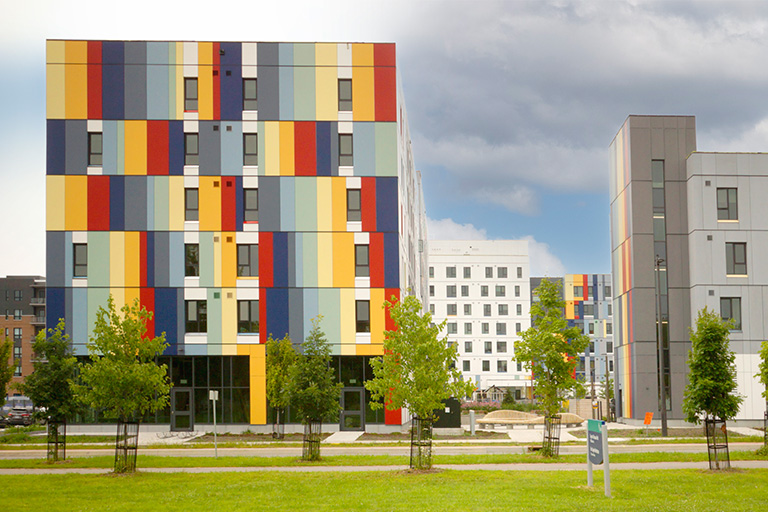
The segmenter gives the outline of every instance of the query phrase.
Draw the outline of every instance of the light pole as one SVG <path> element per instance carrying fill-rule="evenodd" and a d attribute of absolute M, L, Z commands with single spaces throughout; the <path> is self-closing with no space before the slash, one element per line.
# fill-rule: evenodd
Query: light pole
<path fill-rule="evenodd" d="M 661 265 L 665 260 L 656 255 L 655 260 L 656 315 L 657 319 L 657 351 L 658 373 L 658 380 L 660 395 L 659 407 L 661 415 L 662 437 L 667 437 L 668 432 L 667 425 L 666 388 L 664 381 L 664 362 L 663 351 L 662 328 L 661 303 L 660 272 Z"/>

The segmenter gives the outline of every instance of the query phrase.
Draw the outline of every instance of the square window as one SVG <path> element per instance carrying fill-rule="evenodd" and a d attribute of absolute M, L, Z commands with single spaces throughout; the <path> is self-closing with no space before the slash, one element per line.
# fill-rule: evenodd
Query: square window
<path fill-rule="evenodd" d="M 457 323 L 455 322 L 450 322 L 448 323 L 447 324 L 447 333 L 450 334 L 457 334 Z"/>
<path fill-rule="evenodd" d="M 257 188 L 249 188 L 247 189 L 243 189 L 243 197 L 244 219 L 245 222 L 257 222 L 259 218 L 259 196 Z"/>
<path fill-rule="evenodd" d="M 516 285 L 514 288 L 515 297 L 520 297 L 521 290 L 519 285 Z"/>
<path fill-rule="evenodd" d="M 353 166 L 354 159 L 353 158 L 353 134 L 339 134 L 338 138 L 339 148 L 339 166 Z"/>
<path fill-rule="evenodd" d="M 747 275 L 746 243 L 726 243 L 726 274 L 731 275 Z"/>
<path fill-rule="evenodd" d="M 369 256 L 369 245 L 355 245 L 355 277 L 370 277 Z"/>
<path fill-rule="evenodd" d="M 82 278 L 87 277 L 88 253 L 87 248 L 87 244 L 73 244 L 73 277 L 78 278 Z"/>
<path fill-rule="evenodd" d="M 473 343 L 472 341 L 465 341 L 464 344 L 464 351 L 467 353 L 472 353 L 472 349 Z"/>
<path fill-rule="evenodd" d="M 485 267 L 485 277 L 488 278 L 493 278 L 493 268 L 491 267 Z"/>
<path fill-rule="evenodd" d="M 481 333 L 484 334 L 489 334 L 489 323 L 485 322 L 484 321 L 481 325 Z"/>
<path fill-rule="evenodd" d="M 23 332 L 22 328 L 14 328 L 13 333 L 13 341 L 16 342 L 21 342 L 22 340 Z"/>
<path fill-rule="evenodd" d="M 362 217 L 361 210 L 361 189 L 347 189 L 347 222 L 361 221 Z"/>
<path fill-rule="evenodd" d="M 463 270 L 463 276 L 466 280 L 467 279 L 471 278 L 471 267 L 464 267 Z"/>
<path fill-rule="evenodd" d="M 103 161 L 103 136 L 102 132 L 88 132 L 88 166 L 101 166 Z"/>
<path fill-rule="evenodd" d="M 468 297 L 469 295 L 469 286 L 467 285 L 462 285 L 461 288 L 461 296 L 464 297 Z"/>
<path fill-rule="evenodd" d="M 594 316 L 594 305 L 592 304 L 583 304 L 584 310 L 584 316 Z"/>
<path fill-rule="evenodd" d="M 455 304 L 447 304 L 447 316 L 456 316 L 457 314 L 457 305 Z"/>
<path fill-rule="evenodd" d="M 496 344 L 496 349 L 497 353 L 506 353 L 507 351 L 507 342 L 505 341 L 497 341 Z"/>
<path fill-rule="evenodd" d="M 338 111 L 353 111 L 352 94 L 352 79 L 338 79 Z"/>
<path fill-rule="evenodd" d="M 207 301 L 203 300 L 190 300 L 185 301 L 186 319 L 186 333 L 203 333 L 207 332 Z"/>
<path fill-rule="evenodd" d="M 195 277 L 199 276 L 199 244 L 185 244 L 185 276 L 190 277 Z"/>
<path fill-rule="evenodd" d="M 484 344 L 484 353 L 487 354 L 492 354 L 492 342 L 490 341 L 485 341 Z"/>
<path fill-rule="evenodd" d="M 258 270 L 259 260 L 258 244 L 237 244 L 237 273 L 238 277 L 258 277 L 259 273 Z"/>
<path fill-rule="evenodd" d="M 370 300 L 356 300 L 356 333 L 366 333 L 370 332 Z"/>
<path fill-rule="evenodd" d="M 22 318 L 22 310 L 20 309 L 14 309 L 14 320 L 21 320 Z"/>
<path fill-rule="evenodd" d="M 472 308 L 471 304 L 464 304 L 464 315 L 471 315 L 472 313 Z"/>
<path fill-rule="evenodd" d="M 195 188 L 185 188 L 185 221 L 199 221 L 199 191 Z"/>
<path fill-rule="evenodd" d="M 499 335 L 506 335 L 507 333 L 506 327 L 506 323 L 502 322 L 497 322 L 496 325 L 496 334 Z"/>
<path fill-rule="evenodd" d="M 469 372 L 471 363 L 469 360 L 463 360 L 463 371 L 465 372 Z"/>
<path fill-rule="evenodd" d="M 483 312 L 485 317 L 490 317 L 491 315 L 491 304 L 484 304 L 483 307 Z"/>
<path fill-rule="evenodd" d="M 184 165 L 199 165 L 199 137 L 198 133 L 184 133 L 184 144 L 185 156 Z"/>
<path fill-rule="evenodd" d="M 467 335 L 471 335 L 472 333 L 472 323 L 468 322 L 464 323 L 464 334 Z"/>
<path fill-rule="evenodd" d="M 259 300 L 238 300 L 238 333 L 259 333 Z"/>
<path fill-rule="evenodd" d="M 257 93 L 258 91 L 256 78 L 243 78 L 243 110 L 250 111 L 257 111 Z"/>
<path fill-rule="evenodd" d="M 481 297 L 485 297 L 489 296 L 489 289 L 487 285 L 481 285 Z"/>
<path fill-rule="evenodd" d="M 583 298 L 583 286 L 574 286 L 573 291 L 574 289 L 574 296 L 579 298 Z"/>
<path fill-rule="evenodd" d="M 738 213 L 737 192 L 737 188 L 717 188 L 717 220 L 738 220 Z"/>
<path fill-rule="evenodd" d="M 497 270 L 497 277 L 500 278 L 508 278 L 507 267 L 498 267 Z"/>
<path fill-rule="evenodd" d="M 497 360 L 497 372 L 502 373 L 506 373 L 508 368 L 507 364 L 508 364 L 507 360 L 499 359 L 501 360 Z"/>
<path fill-rule="evenodd" d="M 483 360 L 482 363 L 482 371 L 486 372 L 490 371 L 490 361 L 486 360 Z"/>
<path fill-rule="evenodd" d="M 449 298 L 455 298 L 456 296 L 456 286 L 454 285 L 450 285 L 446 286 L 446 296 Z"/>
<path fill-rule="evenodd" d="M 503 285 L 496 285 L 495 288 L 495 296 L 498 297 L 504 297 L 505 295 L 505 286 Z"/>
<path fill-rule="evenodd" d="M 258 133 L 243 133 L 243 165 L 250 166 L 258 165 Z"/>
<path fill-rule="evenodd" d="M 185 100 L 184 107 L 185 111 L 198 111 L 198 78 L 184 78 L 184 88 Z"/>
<path fill-rule="evenodd" d="M 446 278 L 456 278 L 456 267 L 454 266 L 450 267 L 446 267 Z"/>
<path fill-rule="evenodd" d="M 733 321 L 731 330 L 739 331 L 742 329 L 741 322 L 741 297 L 722 297 L 720 300 L 721 318 L 726 321 Z"/>
<path fill-rule="evenodd" d="M 500 316 L 504 316 L 508 315 L 508 305 L 506 304 L 499 304 L 498 307 L 498 313 Z"/>

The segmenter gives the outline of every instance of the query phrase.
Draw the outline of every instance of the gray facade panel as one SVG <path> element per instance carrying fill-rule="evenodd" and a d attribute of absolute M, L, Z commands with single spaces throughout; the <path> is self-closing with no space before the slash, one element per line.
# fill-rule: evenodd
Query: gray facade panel
<path fill-rule="evenodd" d="M 124 100 L 125 112 L 125 119 L 130 120 L 138 120 L 147 119 L 147 69 L 145 65 L 125 65 L 125 96 Z"/>
<path fill-rule="evenodd" d="M 155 235 L 154 273 L 155 277 L 155 287 L 168 287 L 170 283 L 169 278 L 169 237 L 170 233 L 166 231 L 157 231 Z"/>
<path fill-rule="evenodd" d="M 279 68 L 276 66 L 267 66 L 262 64 L 261 59 L 261 51 L 262 45 L 259 45 L 259 56 L 257 90 L 258 102 L 259 120 L 279 120 L 279 102 Z"/>
<path fill-rule="evenodd" d="M 260 231 L 280 231 L 280 178 L 269 176 L 259 176 L 259 227 Z"/>
<path fill-rule="evenodd" d="M 46 234 L 47 256 L 46 261 L 46 283 L 48 287 L 65 287 L 65 263 L 66 237 L 65 232 L 59 231 L 48 231 Z"/>
<path fill-rule="evenodd" d="M 147 231 L 147 179 L 143 176 L 125 176 L 125 203 L 127 206 L 125 210 L 125 231 Z"/>
<path fill-rule="evenodd" d="M 87 120 L 65 120 L 65 174 L 86 174 L 88 162 Z"/>
<path fill-rule="evenodd" d="M 257 61 L 259 66 L 272 66 L 276 67 L 280 64 L 279 59 L 279 53 L 280 43 L 259 43 L 257 47 Z M 259 69 L 259 80 L 261 77 L 261 69 Z M 260 106 L 258 110 L 262 110 Z"/>
<path fill-rule="evenodd" d="M 128 41 L 124 43 L 124 60 L 125 64 L 145 65 L 147 62 L 147 42 L 141 41 Z"/>
<path fill-rule="evenodd" d="M 199 175 L 206 176 L 221 175 L 221 142 L 220 135 L 221 123 L 218 121 L 203 121 L 199 123 Z"/>

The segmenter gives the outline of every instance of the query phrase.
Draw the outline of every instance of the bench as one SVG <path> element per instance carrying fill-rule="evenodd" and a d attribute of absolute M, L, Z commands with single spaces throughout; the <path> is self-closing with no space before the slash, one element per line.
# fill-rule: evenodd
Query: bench
<path fill-rule="evenodd" d="M 544 425 L 544 416 L 513 410 L 497 410 L 486 414 L 483 418 L 476 420 L 476 423 L 483 425 L 491 425 L 492 428 L 497 425 L 510 425 L 514 428 L 515 425 L 524 425 L 529 428 L 533 428 L 537 425 Z M 568 427 L 575 427 L 581 425 L 585 420 L 579 416 L 571 413 L 561 413 L 561 426 Z"/>

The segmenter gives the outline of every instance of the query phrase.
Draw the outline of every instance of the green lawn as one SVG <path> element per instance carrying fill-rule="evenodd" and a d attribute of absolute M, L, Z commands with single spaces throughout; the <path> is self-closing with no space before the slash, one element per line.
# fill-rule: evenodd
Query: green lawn
<path fill-rule="evenodd" d="M 617 471 L 612 474 L 613 499 L 604 498 L 602 490 L 602 476 L 598 471 L 595 488 L 586 488 L 586 472 L 565 472 L 469 471 L 452 470 L 432 473 L 412 474 L 401 472 L 329 473 L 288 473 L 158 474 L 140 473 L 132 476 L 80 475 L 0 476 L 3 492 L 3 506 L 9 510 L 127 510 L 134 512 L 149 510 L 194 511 L 272 510 L 314 512 L 347 510 L 371 512 L 380 511 L 507 511 L 511 510 L 566 511 L 752 511 L 764 510 L 768 499 L 768 470 L 721 472 L 682 470 Z"/>

